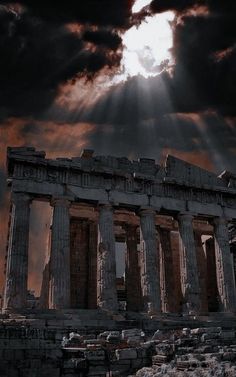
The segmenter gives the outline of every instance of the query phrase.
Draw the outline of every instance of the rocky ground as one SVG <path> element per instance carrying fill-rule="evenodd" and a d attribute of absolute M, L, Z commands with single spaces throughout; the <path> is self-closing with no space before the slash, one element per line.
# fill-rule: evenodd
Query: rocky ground
<path fill-rule="evenodd" d="M 152 367 L 145 367 L 141 369 L 136 373 L 136 377 L 158 377 L 162 376 L 169 377 L 236 377 L 236 346 L 235 331 L 218 327 L 210 327 L 208 328 L 197 328 L 192 330 L 185 328 L 181 331 L 172 333 L 168 339 L 168 333 L 164 334 L 158 331 L 156 333 L 156 338 L 159 338 L 161 341 L 155 345 L 155 354 L 152 358 Z"/>
<path fill-rule="evenodd" d="M 236 325 L 234 319 L 226 317 L 210 322 L 206 318 L 202 321 L 184 318 L 172 321 L 153 319 L 138 321 L 124 320 L 122 316 L 108 320 L 103 313 L 94 312 L 94 318 L 85 313 L 76 313 L 70 319 L 67 315 L 61 318 L 51 318 L 52 313 L 47 313 L 38 318 L 21 316 L 5 318 L 0 322 L 0 377 L 76 377 L 80 376 L 97 377 L 126 376 L 147 377 L 167 376 L 172 377 L 202 376 L 236 377 Z"/>
<path fill-rule="evenodd" d="M 106 332 L 99 334 L 96 339 L 85 340 L 77 334 L 71 333 L 69 338 L 63 340 L 63 346 L 64 350 L 80 345 L 80 350 L 84 352 L 84 359 L 91 359 L 89 363 L 88 376 L 95 366 L 96 372 L 100 371 L 101 375 L 109 370 L 110 376 L 126 376 L 133 373 L 141 364 L 148 366 L 141 369 L 134 375 L 138 377 L 157 377 L 161 376 L 172 377 L 204 377 L 208 376 L 229 377 L 236 377 L 236 341 L 234 329 L 224 329 L 220 327 L 205 327 L 191 329 L 186 327 L 181 330 L 174 330 L 168 331 L 158 330 L 150 337 L 146 336 L 144 332 L 140 329 Z"/>

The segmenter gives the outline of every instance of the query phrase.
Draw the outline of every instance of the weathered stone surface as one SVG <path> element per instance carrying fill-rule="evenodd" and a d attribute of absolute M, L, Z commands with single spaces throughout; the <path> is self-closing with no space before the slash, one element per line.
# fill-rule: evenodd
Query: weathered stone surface
<path fill-rule="evenodd" d="M 102 309 L 117 310 L 118 308 L 116 285 L 116 272 L 115 249 L 114 227 L 113 222 L 113 208 L 109 205 L 101 205 L 99 210 L 98 237 L 98 304 Z"/>
<path fill-rule="evenodd" d="M 63 347 L 71 347 L 80 346 L 83 341 L 83 337 L 80 334 L 72 332 L 69 334 L 69 338 L 63 337 L 62 344 Z"/>
<path fill-rule="evenodd" d="M 50 265 L 50 296 L 49 308 L 54 309 L 62 309 L 70 307 L 70 233 L 69 210 L 69 201 L 63 198 L 58 198 L 53 201 L 54 210 L 53 214 L 51 246 Z"/>
<path fill-rule="evenodd" d="M 18 309 L 26 306 L 27 285 L 28 267 L 28 253 L 29 231 L 30 201 L 30 197 L 22 193 L 14 193 L 12 196 L 11 217 L 11 221 L 9 233 L 6 273 L 6 280 L 3 305 L 4 309 Z"/>
<path fill-rule="evenodd" d="M 125 348 L 127 349 L 122 349 L 116 350 L 116 356 L 118 360 L 129 359 L 136 359 L 137 357 L 137 353 L 136 349 L 130 348 Z"/>
<path fill-rule="evenodd" d="M 121 336 L 120 332 L 116 331 L 111 331 L 108 335 L 106 339 L 109 343 L 116 344 L 120 342 L 121 340 Z"/>
<path fill-rule="evenodd" d="M 127 340 L 130 338 L 135 337 L 140 337 L 140 338 L 145 336 L 144 332 L 140 329 L 133 328 L 133 329 L 122 330 L 122 335 L 121 333 L 122 339 Z"/>
<path fill-rule="evenodd" d="M 220 305 L 220 310 L 227 312 L 234 312 L 236 309 L 236 296 L 235 283 L 232 258 L 230 252 L 229 240 L 227 224 L 226 220 L 223 218 L 214 218 L 215 240 L 216 263 L 217 281 L 219 295 Z"/>
<path fill-rule="evenodd" d="M 195 243 L 192 224 L 192 215 L 188 213 L 179 215 L 178 219 L 179 223 L 179 228 L 181 239 L 181 276 L 183 299 L 183 310 L 189 314 L 199 313 L 200 307 L 200 289 L 199 284 L 197 264 Z"/>
<path fill-rule="evenodd" d="M 31 148 L 8 148 L 8 176 L 12 189 L 12 218 L 9 235 L 4 302 L 4 308 L 16 310 L 26 306 L 27 280 L 27 260 L 29 221 L 29 197 L 52 202 L 54 209 L 51 243 L 51 257 L 45 270 L 44 300 L 43 307 L 58 310 L 71 307 L 78 308 L 94 308 L 99 307 L 113 312 L 107 322 L 102 318 L 87 318 L 87 326 L 94 326 L 112 329 L 113 321 L 124 321 L 126 316 L 118 314 L 114 318 L 114 311 L 118 310 L 115 265 L 115 235 L 125 242 L 124 224 L 126 224 L 126 240 L 127 246 L 125 284 L 126 309 L 140 311 L 144 307 L 145 311 L 153 317 L 162 310 L 170 313 L 184 310 L 184 314 L 196 315 L 203 312 L 220 310 L 227 312 L 234 312 L 236 308 L 236 294 L 227 227 L 223 216 L 230 216 L 232 220 L 236 220 L 236 179 L 231 173 L 225 173 L 218 176 L 169 155 L 164 166 L 160 166 L 150 159 L 141 159 L 137 161 L 109 156 L 94 156 L 91 151 L 85 151 L 81 156 L 70 159 L 45 159 L 45 153 Z M 203 251 L 201 233 L 215 237 L 215 247 L 209 252 L 207 240 Z M 70 231 L 75 221 L 83 222 L 83 231 L 77 229 L 70 244 Z M 179 214 L 179 231 L 182 244 L 181 251 L 176 245 L 178 234 L 177 214 Z M 157 243 L 156 225 L 161 231 L 161 256 Z M 137 245 L 141 239 L 141 257 L 138 259 Z M 99 251 L 97 257 L 97 224 L 99 228 Z M 147 321 L 148 330 L 156 329 L 155 324 Z M 134 336 L 128 340 L 130 344 L 137 342 L 139 336 Z M 73 212 L 69 211 L 69 202 L 73 203 Z M 73 326 L 81 326 L 79 319 Z M 70 326 L 65 318 L 64 326 Z M 54 327 L 59 327 L 56 319 Z M 193 219 L 189 214 L 194 211 Z M 70 216 L 74 217 L 70 225 Z M 181 279 L 182 293 L 179 287 Z M 82 211 L 75 220 L 82 207 Z"/>
<path fill-rule="evenodd" d="M 144 308 L 147 312 L 151 313 L 156 312 L 160 312 L 161 308 L 160 285 L 160 278 L 159 251 L 156 237 L 155 222 L 155 212 L 151 209 L 147 209 L 140 211 L 140 221 L 141 229 L 140 227 L 141 239 L 141 282 L 143 297 L 143 302 Z"/>

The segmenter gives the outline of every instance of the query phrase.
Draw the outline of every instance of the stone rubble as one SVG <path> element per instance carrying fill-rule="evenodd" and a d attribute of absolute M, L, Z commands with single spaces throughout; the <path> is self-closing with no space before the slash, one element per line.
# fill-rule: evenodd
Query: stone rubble
<path fill-rule="evenodd" d="M 208 376 L 231 377 L 236 376 L 236 339 L 235 335 L 236 325 L 226 320 L 219 326 L 210 325 L 209 327 L 194 327 L 190 320 L 184 322 L 186 326 L 173 328 L 164 325 L 151 331 L 140 328 L 126 328 L 100 331 L 96 328 L 65 329 L 65 327 L 47 326 L 41 324 L 40 328 L 34 328 L 22 318 L 11 320 L 3 319 L 0 328 L 0 377 L 76 377 L 80 376 L 103 377 L 120 376 L 155 377 L 160 376 L 181 377 L 194 376 L 192 377 Z"/>
<path fill-rule="evenodd" d="M 157 377 L 161 376 L 170 377 L 208 377 L 212 376 L 223 377 L 232 377 L 236 376 L 236 344 L 235 329 L 224 329 L 220 327 L 205 327 L 192 329 L 184 327 L 182 331 L 175 333 L 166 335 L 162 341 L 155 345 L 155 354 L 152 358 L 152 368 L 143 368 L 136 373 L 136 377 Z"/>
<path fill-rule="evenodd" d="M 84 348 L 83 357 L 87 362 L 88 371 L 87 376 L 106 376 L 106 371 L 109 366 L 111 375 L 127 376 L 132 373 L 141 366 L 147 365 L 136 373 L 136 376 L 141 377 L 175 376 L 179 377 L 190 376 L 217 376 L 221 377 L 226 376 L 236 376 L 236 341 L 234 329 L 223 329 L 220 327 L 213 327 L 203 328 L 185 328 L 181 330 L 164 331 L 158 330 L 151 336 L 146 336 L 142 330 L 138 329 L 133 329 L 123 330 L 120 335 L 119 331 L 105 332 L 98 335 L 97 339 L 91 340 L 95 348 L 88 353 Z M 130 347 L 129 341 L 133 339 L 139 338 L 139 343 Z M 95 361 L 99 367 L 94 375 L 93 369 Z M 109 343 L 109 337 L 115 337 L 115 343 Z M 83 342 L 85 346 L 88 344 L 85 339 Z M 98 345 L 100 341 L 100 349 L 98 350 Z M 68 351 L 64 346 L 64 352 Z M 120 338 L 120 342 L 116 341 Z"/>

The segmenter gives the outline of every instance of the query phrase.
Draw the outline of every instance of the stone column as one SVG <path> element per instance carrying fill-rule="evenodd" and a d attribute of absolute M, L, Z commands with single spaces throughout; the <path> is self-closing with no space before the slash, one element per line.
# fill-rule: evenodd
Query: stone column
<path fill-rule="evenodd" d="M 200 292 L 197 263 L 195 242 L 193 228 L 192 224 L 193 216 L 187 213 L 188 214 L 180 214 L 178 217 L 179 229 L 181 242 L 180 249 L 180 260 L 181 272 L 180 270 L 181 277 L 183 300 L 183 311 L 188 314 L 194 314 L 199 312 L 201 307 L 200 298 Z"/>
<path fill-rule="evenodd" d="M 49 309 L 64 309 L 70 307 L 70 226 L 69 209 L 70 201 L 64 198 L 56 198 L 51 202 L 54 208 L 53 212 L 53 216 L 51 238 L 50 272 L 50 296 L 49 298 L 50 302 Z"/>
<path fill-rule="evenodd" d="M 137 250 L 138 245 L 137 225 L 128 224 L 123 227 L 126 232 L 126 256 L 125 275 L 126 295 L 127 299 L 126 300 L 127 304 L 126 309 L 129 311 L 140 311 L 142 308 L 142 297 L 141 290 L 140 271 L 138 249 Z"/>
<path fill-rule="evenodd" d="M 173 311 L 177 313 L 181 313 L 182 311 L 182 304 L 183 300 L 182 293 L 181 276 L 180 269 L 180 237 L 179 232 L 175 231 L 171 231 L 170 236 L 172 254 L 173 266 L 173 276 L 174 284 L 173 299 L 174 307 Z"/>
<path fill-rule="evenodd" d="M 99 206 L 98 234 L 98 281 L 97 292 L 98 306 L 103 309 L 112 310 L 114 311 L 118 309 L 117 293 L 116 284 L 116 270 L 115 247 L 114 225 L 113 222 L 113 210 L 112 206 L 108 204 L 104 204 Z"/>
<path fill-rule="evenodd" d="M 6 278 L 3 308 L 6 310 L 26 308 L 27 288 L 28 266 L 28 256 L 29 234 L 30 210 L 30 197 L 22 193 L 13 193 L 12 196 L 11 222 L 10 227 L 8 243 L 8 248 L 6 272 Z"/>
<path fill-rule="evenodd" d="M 219 297 L 219 310 L 226 312 L 232 312 L 236 310 L 236 302 L 235 281 L 233 268 L 232 257 L 230 251 L 229 239 L 227 223 L 226 219 L 218 217 L 214 219 L 215 250 L 216 258 L 216 267 L 217 281 Z"/>
<path fill-rule="evenodd" d="M 160 277 L 159 256 L 159 252 L 157 240 L 156 236 L 155 221 L 155 211 L 151 209 L 145 209 L 140 211 L 140 225 L 141 253 L 140 257 L 141 257 L 140 265 L 141 269 L 141 282 L 143 298 L 144 310 L 150 313 L 155 312 L 161 312 L 160 283 Z"/>
<path fill-rule="evenodd" d="M 207 262 L 206 255 L 204 251 L 201 234 L 200 232 L 194 232 L 195 244 L 196 249 L 197 263 L 199 274 L 199 286 L 200 290 L 201 310 L 203 312 L 207 312 L 208 310 L 207 289 Z"/>
<path fill-rule="evenodd" d="M 162 306 L 164 312 L 174 312 L 175 308 L 175 298 L 173 293 L 175 288 L 174 279 L 173 257 L 172 252 L 171 245 L 170 232 L 169 230 L 160 228 L 159 230 L 160 240 L 160 263 L 161 265 L 160 272 L 161 288 Z"/>

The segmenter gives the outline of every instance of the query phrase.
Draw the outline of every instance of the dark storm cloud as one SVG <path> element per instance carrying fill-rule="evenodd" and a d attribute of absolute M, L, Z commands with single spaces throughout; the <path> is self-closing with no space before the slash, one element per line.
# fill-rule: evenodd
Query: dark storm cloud
<path fill-rule="evenodd" d="M 32 13 L 50 21 L 63 22 L 76 22 L 87 23 L 104 26 L 121 27 L 126 28 L 129 23 L 129 19 L 131 15 L 131 11 L 134 0 L 92 0 L 80 1 L 76 0 L 58 1 L 55 6 L 55 1 L 48 1 L 45 3 L 39 0 L 19 0 L 18 3 L 25 5 Z"/>
<path fill-rule="evenodd" d="M 120 47 L 121 39 L 113 29 L 106 28 L 90 30 L 88 25 L 79 33 L 74 32 L 64 24 L 60 18 L 56 20 L 47 20 L 34 14 L 35 9 L 16 11 L 1 5 L 0 13 L 0 120 L 11 116 L 27 116 L 40 114 L 52 104 L 58 93 L 59 86 L 71 79 L 81 76 L 91 78 L 105 67 L 112 68 L 119 65 L 121 57 Z M 87 46 L 88 42 L 93 43 L 93 48 Z M 89 22 L 89 15 L 85 22 Z M 90 21 L 94 21 L 92 15 Z"/>
<path fill-rule="evenodd" d="M 174 55 L 176 60 L 176 64 L 172 81 L 174 92 L 174 101 L 177 111 L 196 111 L 208 108 L 213 108 L 224 113 L 231 114 L 235 114 L 235 104 L 236 88 L 235 83 L 236 52 L 233 44 L 235 40 L 234 35 L 232 31 L 234 20 L 227 21 L 213 17 L 185 17 L 184 23 L 176 26 L 174 41 Z M 217 52 L 226 50 L 229 46 L 233 46 L 229 54 L 222 54 L 222 59 L 216 59 Z M 225 38 L 221 37 L 224 32 Z"/>
<path fill-rule="evenodd" d="M 219 12 L 219 13 L 223 14 L 227 14 L 231 13 L 236 10 L 235 9 L 235 1 L 233 0 L 221 1 L 223 0 L 153 0 L 150 5 L 150 8 L 153 13 L 158 13 L 170 10 L 173 10 L 178 12 L 182 12 L 194 6 L 204 6 L 208 7 L 213 11 Z"/>
<path fill-rule="evenodd" d="M 170 10 L 176 11 L 178 15 L 178 21 L 176 26 L 174 26 L 174 45 L 173 54 L 176 61 L 176 65 L 172 82 L 174 93 L 173 103 L 176 105 L 177 111 L 197 111 L 208 107 L 212 107 L 226 114 L 235 114 L 236 82 L 236 31 L 235 27 L 236 19 L 236 6 L 235 1 L 231 0 L 227 1 L 217 0 L 153 0 L 150 6 L 152 13 L 158 13 Z M 191 8 L 195 10 L 195 14 L 187 13 Z M 204 6 L 205 11 L 199 7 Z M 221 60 L 216 58 L 221 56 Z"/>
<path fill-rule="evenodd" d="M 83 39 L 88 42 L 94 43 L 95 45 L 104 46 L 114 50 L 118 49 L 118 48 L 121 44 L 122 40 L 120 36 L 119 36 L 115 33 L 108 30 L 97 30 L 99 31 L 86 30 L 83 34 Z"/>
<path fill-rule="evenodd" d="M 197 3 L 203 3 L 203 1 L 189 0 L 153 0 L 150 5 L 150 8 L 153 13 L 159 13 L 170 10 L 181 11 L 182 11 L 196 4 Z"/>

